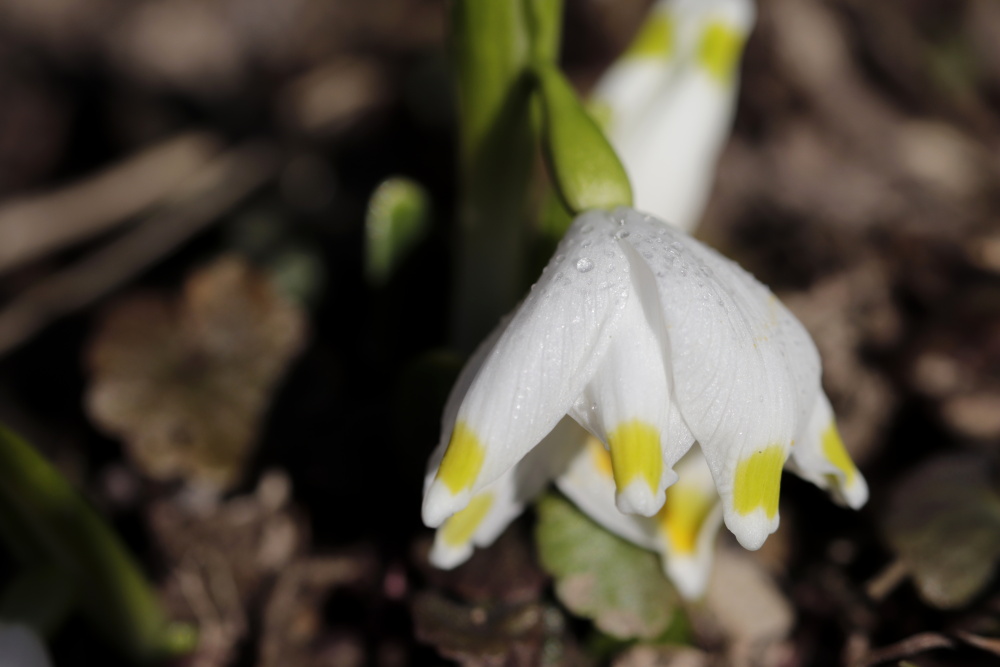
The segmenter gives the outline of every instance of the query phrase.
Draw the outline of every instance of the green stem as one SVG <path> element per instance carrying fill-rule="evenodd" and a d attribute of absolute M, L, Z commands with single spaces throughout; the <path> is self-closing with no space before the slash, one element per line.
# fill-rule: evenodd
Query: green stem
<path fill-rule="evenodd" d="M 467 353 L 495 326 L 501 316 L 515 304 L 521 293 L 526 206 L 525 201 L 532 173 L 534 149 L 529 110 L 531 86 L 527 73 L 531 47 L 523 3 L 513 0 L 458 0 L 453 4 L 454 56 L 456 60 L 460 127 L 460 193 L 454 283 L 453 343 Z"/>

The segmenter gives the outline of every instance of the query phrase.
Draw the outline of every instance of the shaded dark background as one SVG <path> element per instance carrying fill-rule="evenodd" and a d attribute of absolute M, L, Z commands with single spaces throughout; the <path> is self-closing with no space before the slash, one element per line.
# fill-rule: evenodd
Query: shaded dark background
<path fill-rule="evenodd" d="M 37 233 L 37 220 L 63 216 L 58 193 L 116 167 L 110 190 L 136 188 L 133 155 L 186 133 L 199 133 L 180 176 L 162 178 L 160 194 L 44 251 L 0 267 L 0 420 L 29 438 L 113 521 L 162 591 L 171 614 L 200 624 L 204 643 L 190 665 L 417 665 L 446 663 L 415 637 L 413 596 L 427 589 L 462 598 L 462 585 L 429 571 L 422 560 L 429 534 L 418 522 L 423 462 L 437 436 L 438 409 L 457 361 L 444 353 L 448 316 L 449 230 L 454 197 L 454 113 L 446 50 L 447 3 L 437 0 L 0 0 L 0 250 Z M 732 256 L 776 291 L 814 334 L 824 358 L 825 381 L 847 445 L 872 485 L 873 501 L 858 515 L 836 508 L 812 488 L 786 476 L 781 529 L 757 557 L 793 610 L 796 625 L 751 664 L 796 665 L 877 664 L 875 649 L 926 633 L 945 633 L 958 647 L 948 651 L 903 650 L 917 664 L 991 664 L 997 656 L 954 639 L 959 632 L 997 634 L 1000 599 L 992 586 L 952 610 L 936 609 L 902 579 L 873 594 L 899 557 L 881 525 L 901 478 L 936 457 L 960 451 L 994 466 L 1000 429 L 1000 6 L 992 0 L 906 0 L 887 4 L 857 0 L 761 0 L 757 27 L 747 47 L 738 117 L 700 237 Z M 277 387 L 236 484 L 208 500 L 186 480 L 151 480 L 119 441 L 95 427 L 83 398 L 97 380 L 84 361 L 104 315 L 124 295 L 147 289 L 175 295 L 191 272 L 230 252 L 240 254 L 263 271 L 300 270 L 310 338 Z M 369 195 L 385 178 L 403 175 L 426 186 L 433 205 L 431 230 L 383 287 L 366 283 L 363 268 L 364 222 Z M 134 271 L 76 304 L 58 277 L 102 274 L 88 259 L 172 213 L 165 225 L 197 216 L 197 207 L 172 197 L 198 169 L 228 157 L 235 161 L 204 197 L 219 208 L 174 249 L 148 242 Z M 586 90 L 635 32 L 647 2 L 568 0 L 564 56 L 567 72 Z M 56 665 L 116 664 L 117 657 L 73 619 L 52 641 Z M 566 665 L 597 659 L 585 624 L 566 619 L 563 642 L 582 647 Z M 732 637 L 697 634 L 708 664 L 729 664 Z M 102 210 L 102 191 L 83 189 L 71 206 L 74 216 Z M 520 664 L 524 654 L 511 654 L 468 664 Z M 540 576 L 535 596 L 552 600 Z"/>

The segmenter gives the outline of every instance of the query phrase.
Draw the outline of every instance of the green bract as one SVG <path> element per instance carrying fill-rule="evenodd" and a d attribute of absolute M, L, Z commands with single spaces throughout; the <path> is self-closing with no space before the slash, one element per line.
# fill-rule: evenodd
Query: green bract
<path fill-rule="evenodd" d="M 614 150 L 597 124 L 584 108 L 571 86 L 559 70 L 550 65 L 537 65 L 533 72 L 542 103 L 543 115 L 542 141 L 552 178 L 559 194 L 570 211 L 579 213 L 592 209 L 607 209 L 632 205 L 632 191 L 627 174 Z"/>

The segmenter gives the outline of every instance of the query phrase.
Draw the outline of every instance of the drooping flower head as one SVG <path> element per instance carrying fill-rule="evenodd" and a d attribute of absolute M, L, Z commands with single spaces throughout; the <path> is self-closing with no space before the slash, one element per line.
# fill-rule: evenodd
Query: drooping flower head
<path fill-rule="evenodd" d="M 678 478 L 674 465 L 698 442 L 720 496 L 725 523 L 745 547 L 756 550 L 777 527 L 780 473 L 789 455 L 805 478 L 834 489 L 848 504 L 860 505 L 868 494 L 863 480 L 840 445 L 822 389 L 818 354 L 806 331 L 767 289 L 736 264 L 667 224 L 629 209 L 590 212 L 576 219 L 546 271 L 483 357 L 452 415 L 446 415 L 443 454 L 426 491 L 423 514 L 426 524 L 437 527 L 501 477 L 546 437 L 566 414 L 608 446 L 619 511 L 651 517 L 665 504 L 667 488 Z"/>
<path fill-rule="evenodd" d="M 442 439 L 431 460 L 425 486 L 424 520 L 437 530 L 430 560 L 440 567 L 453 567 L 470 557 L 474 546 L 488 546 L 551 479 L 583 510 L 612 532 L 662 555 L 664 569 L 685 597 L 698 597 L 707 585 L 715 537 L 723 519 L 744 546 L 756 549 L 777 526 L 780 473 L 784 464 L 854 508 L 864 504 L 868 491 L 838 437 L 829 403 L 821 390 L 819 358 L 806 332 L 767 289 L 739 267 L 682 232 L 696 225 L 709 191 L 716 160 L 731 124 L 736 88 L 736 65 L 755 13 L 751 0 L 661 0 L 633 45 L 596 87 L 597 112 L 633 183 L 637 206 L 655 218 L 629 209 L 587 213 L 576 220 L 529 296 L 475 353 L 453 389 L 442 421 Z"/>

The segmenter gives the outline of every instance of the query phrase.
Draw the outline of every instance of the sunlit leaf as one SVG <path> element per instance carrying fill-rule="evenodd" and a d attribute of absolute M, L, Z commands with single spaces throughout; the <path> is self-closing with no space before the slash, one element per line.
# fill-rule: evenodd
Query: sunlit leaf
<path fill-rule="evenodd" d="M 620 639 L 657 637 L 667 629 L 678 605 L 677 594 L 662 572 L 660 562 L 654 554 L 607 532 L 584 515 L 562 496 L 548 494 L 538 504 L 537 539 L 542 566 L 556 578 L 556 592 L 560 600 L 574 613 L 592 619 L 601 631 Z"/>

